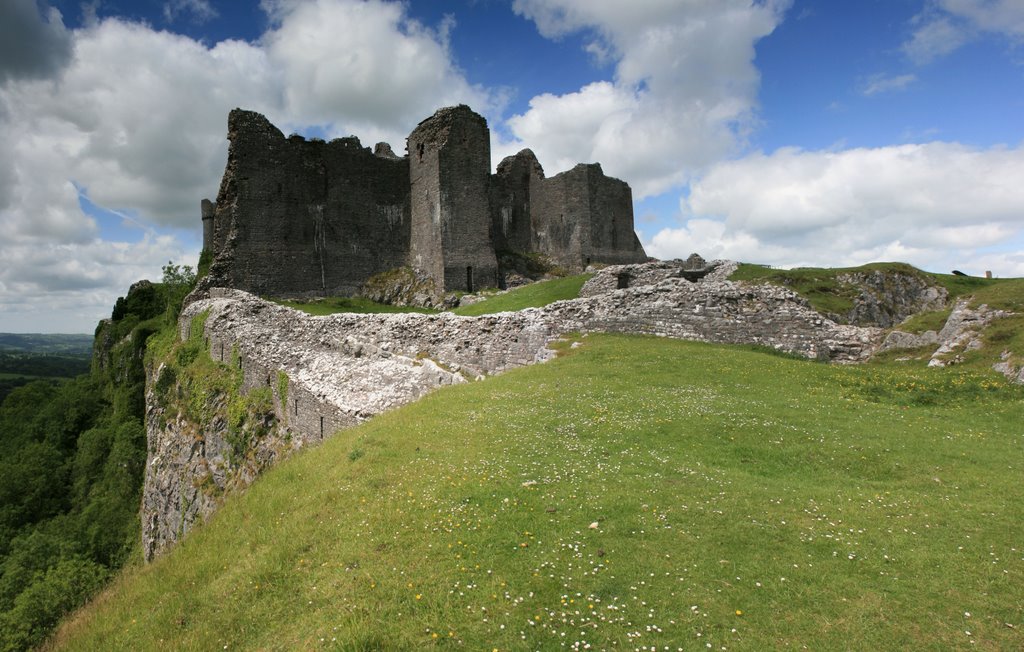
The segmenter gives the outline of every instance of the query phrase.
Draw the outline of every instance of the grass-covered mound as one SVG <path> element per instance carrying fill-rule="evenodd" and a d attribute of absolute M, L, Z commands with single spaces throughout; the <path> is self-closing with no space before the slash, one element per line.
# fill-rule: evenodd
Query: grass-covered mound
<path fill-rule="evenodd" d="M 954 370 L 898 370 L 888 366 L 836 367 L 769 355 L 761 351 L 650 338 L 594 335 L 556 361 L 445 390 L 347 431 L 271 470 L 245 494 L 234 498 L 169 554 L 148 567 L 133 567 L 60 631 L 53 646 L 70 649 L 282 649 L 398 650 L 651 649 L 772 649 L 807 646 L 814 649 L 1019 649 L 1024 643 L 1024 547 L 1019 534 L 1024 515 L 1022 391 L 992 375 L 956 374 Z"/>
<path fill-rule="evenodd" d="M 531 307 L 542 307 L 558 300 L 578 298 L 580 290 L 592 274 L 579 275 L 537 282 L 500 293 L 495 293 L 476 303 L 455 309 L 453 313 L 468 316 L 476 316 L 506 311 L 515 311 Z M 279 304 L 294 308 L 315 316 L 319 316 L 343 312 L 354 313 L 398 313 L 407 312 L 434 313 L 438 311 L 425 308 L 384 304 L 362 297 L 332 297 L 307 301 L 275 300 Z"/>
<path fill-rule="evenodd" d="M 918 276 L 947 289 L 950 299 L 966 295 L 975 296 L 978 303 L 989 303 L 996 307 L 1011 309 L 1024 309 L 1024 279 L 995 279 L 925 272 L 905 263 L 887 263 L 883 262 L 848 268 L 806 268 L 778 269 L 756 264 L 740 264 L 729 280 L 767 282 L 788 287 L 805 297 L 816 310 L 825 313 L 842 313 L 853 307 L 853 299 L 860 293 L 856 287 L 841 282 L 837 277 L 850 273 L 878 271 Z"/>
<path fill-rule="evenodd" d="M 363 297 L 328 297 L 330 298 L 315 299 L 307 301 L 287 300 L 281 300 L 273 299 L 276 303 L 299 310 L 311 315 L 320 316 L 338 313 L 407 313 L 411 312 L 424 313 L 432 313 L 436 311 L 430 309 L 411 306 L 398 306 L 380 303 Z"/>
<path fill-rule="evenodd" d="M 575 299 L 579 297 L 579 293 L 585 282 L 591 278 L 594 274 L 582 274 L 533 283 L 491 296 L 477 303 L 455 309 L 453 313 L 468 316 L 476 316 L 506 311 L 516 311 L 532 307 L 542 307 L 559 300 Z"/>
<path fill-rule="evenodd" d="M 966 366 L 979 370 L 987 368 L 1000 359 L 1004 351 L 1010 354 L 1009 361 L 1016 366 L 1024 365 L 1024 278 L 995 279 L 925 272 L 904 263 L 874 263 L 854 268 L 813 268 L 775 269 L 762 265 L 740 264 L 729 280 L 772 283 L 790 288 L 805 298 L 819 312 L 830 314 L 842 313 L 850 309 L 859 291 L 855 286 L 843 283 L 837 277 L 847 273 L 879 271 L 918 276 L 947 290 L 949 298 L 946 308 L 914 314 L 896 327 L 903 332 L 922 333 L 928 330 L 940 331 L 951 314 L 955 300 L 969 296 L 969 306 L 976 308 L 984 304 L 991 308 L 1015 313 L 1000 319 L 986 328 L 982 334 L 983 348 L 965 352 L 963 357 Z M 927 361 L 935 347 L 931 347 L 920 356 Z M 896 352 L 883 356 L 888 359 L 906 354 Z"/>

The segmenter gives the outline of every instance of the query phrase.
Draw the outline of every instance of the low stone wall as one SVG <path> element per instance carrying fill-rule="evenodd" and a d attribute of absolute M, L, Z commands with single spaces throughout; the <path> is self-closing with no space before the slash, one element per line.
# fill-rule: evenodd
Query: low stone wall
<path fill-rule="evenodd" d="M 601 295 L 621 288 L 623 284 L 629 288 L 655 285 L 668 278 L 681 278 L 686 262 L 681 260 L 672 260 L 633 264 L 608 266 L 600 269 L 581 288 L 580 297 L 589 297 Z M 712 270 L 697 283 L 708 283 L 726 281 L 738 265 L 735 261 L 723 260 L 715 260 L 707 264 Z"/>
<path fill-rule="evenodd" d="M 758 344 L 817 359 L 851 363 L 866 358 L 878 343 L 880 330 L 838 325 L 818 315 L 794 292 L 775 286 L 712 281 L 694 283 L 678 278 L 666 278 L 656 284 L 617 290 L 536 309 L 465 318 L 451 314 L 336 314 L 318 318 L 258 299 L 241 291 L 214 289 L 207 299 L 195 301 L 183 312 L 181 324 L 183 338 L 194 316 L 208 311 L 204 335 L 212 357 L 228 364 L 234 351 L 245 374 L 245 387 L 274 386 L 278 370 L 289 375 L 289 405 L 278 416 L 291 427 L 318 439 L 322 416 L 329 432 L 418 397 L 431 388 L 546 360 L 553 355 L 546 345 L 569 331 L 637 333 L 713 342 Z"/>
<path fill-rule="evenodd" d="M 838 325 L 812 310 L 800 296 L 787 289 L 774 286 L 703 280 L 697 283 L 670 276 L 655 285 L 618 290 L 584 299 L 553 304 L 547 309 L 564 330 L 650 334 L 674 338 L 722 343 L 757 344 L 811 358 L 839 362 L 856 362 L 867 358 L 881 337 L 880 329 Z"/>

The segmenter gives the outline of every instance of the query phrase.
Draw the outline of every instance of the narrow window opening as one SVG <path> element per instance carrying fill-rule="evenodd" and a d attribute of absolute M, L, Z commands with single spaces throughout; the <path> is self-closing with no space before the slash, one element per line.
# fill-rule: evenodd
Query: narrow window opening
<path fill-rule="evenodd" d="M 466 271 L 467 279 L 466 284 L 468 293 L 474 293 L 473 274 L 473 270 L 472 266 L 467 266 Z"/>
<path fill-rule="evenodd" d="M 320 418 L 320 438 L 323 439 L 324 435 L 324 418 L 322 415 Z"/>
<path fill-rule="evenodd" d="M 242 369 L 242 360 L 241 356 L 239 356 L 238 361 L 238 369 Z"/>
<path fill-rule="evenodd" d="M 219 358 L 222 363 L 224 360 L 224 344 L 222 341 L 220 344 L 220 354 Z"/>
<path fill-rule="evenodd" d="M 298 416 L 298 401 L 299 400 L 295 399 L 294 404 L 294 415 Z"/>
<path fill-rule="evenodd" d="M 586 257 L 586 266 L 590 266 L 591 262 L 591 257 L 587 256 L 589 257 Z"/>

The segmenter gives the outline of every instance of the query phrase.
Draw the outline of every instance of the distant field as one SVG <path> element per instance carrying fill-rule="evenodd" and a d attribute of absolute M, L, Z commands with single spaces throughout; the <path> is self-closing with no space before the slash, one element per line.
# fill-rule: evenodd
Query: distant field
<path fill-rule="evenodd" d="M 12 390 L 35 380 L 61 380 L 77 376 L 89 372 L 91 355 L 87 353 L 71 354 L 63 354 L 37 353 L 7 350 L 0 352 L 0 402 L 4 399 Z"/>
<path fill-rule="evenodd" d="M 344 432 L 276 467 L 154 565 L 132 568 L 61 630 L 53 646 L 62 649 L 544 650 L 625 649 L 1011 650 L 1024 648 L 1024 482 L 1024 389 L 1006 384 L 998 374 L 874 365 L 847 368 L 795 360 L 757 350 L 642 337 L 592 335 L 554 361 L 445 390 Z"/>
<path fill-rule="evenodd" d="M 94 338 L 92 334 L 44 334 L 0 333 L 0 352 L 44 353 L 53 354 L 87 355 L 91 353 Z"/>

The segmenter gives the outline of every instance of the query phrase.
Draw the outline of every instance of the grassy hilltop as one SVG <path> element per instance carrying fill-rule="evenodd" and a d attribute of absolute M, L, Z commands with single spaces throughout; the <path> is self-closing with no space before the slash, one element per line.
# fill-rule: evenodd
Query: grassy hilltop
<path fill-rule="evenodd" d="M 938 370 L 885 361 L 859 366 L 822 365 L 757 349 L 625 336 L 591 335 L 563 345 L 558 360 L 444 390 L 336 436 L 280 464 L 154 564 L 127 568 L 102 595 L 66 623 L 49 645 L 55 649 L 273 649 L 384 650 L 777 649 L 1018 649 L 1024 646 L 1024 483 L 1024 390 L 979 363 Z"/>

